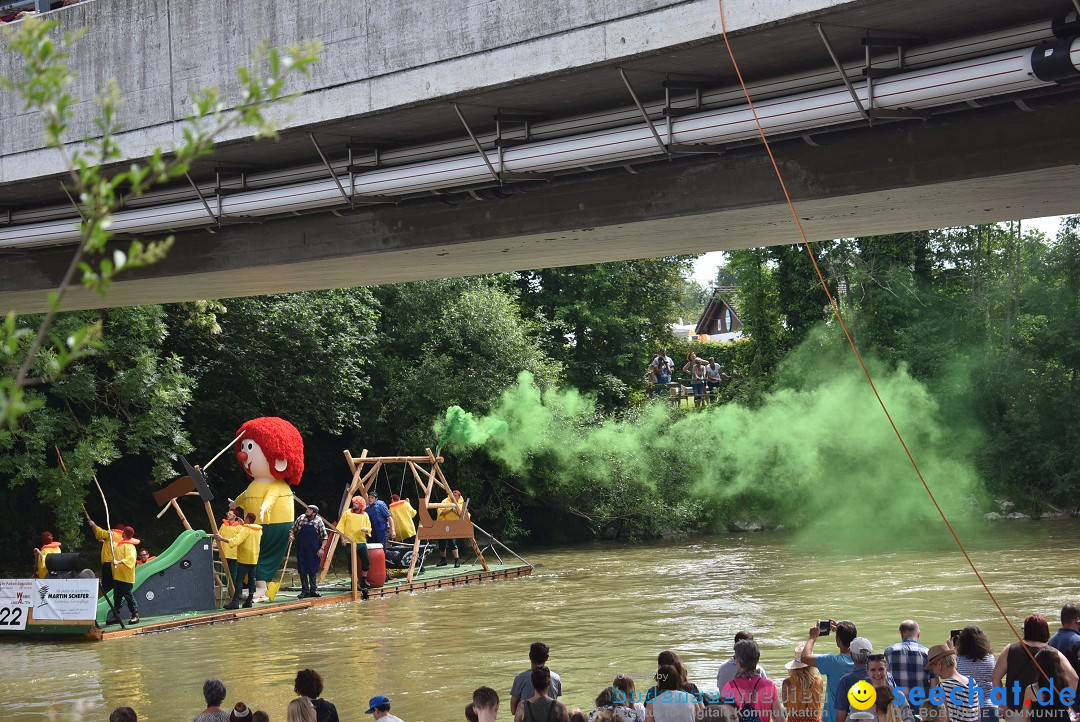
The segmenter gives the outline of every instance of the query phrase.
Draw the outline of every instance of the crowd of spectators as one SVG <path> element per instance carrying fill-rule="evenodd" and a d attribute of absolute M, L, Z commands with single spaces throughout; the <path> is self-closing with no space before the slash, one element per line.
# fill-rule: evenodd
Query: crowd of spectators
<path fill-rule="evenodd" d="M 0 23 L 13 22 L 37 14 L 37 3 L 33 0 L 24 0 L 20 2 L 0 0 Z M 62 7 L 66 7 L 77 4 L 85 0 L 54 0 L 50 5 L 50 10 L 58 9 Z"/>
<path fill-rule="evenodd" d="M 548 668 L 550 649 L 541 641 L 530 645 L 530 667 L 515 677 L 510 690 L 510 714 L 515 722 L 694 722 L 705 719 L 741 722 L 993 722 L 1002 718 L 1022 722 L 1079 722 L 1075 700 L 1080 659 L 1080 607 L 1067 603 L 1060 611 L 1061 628 L 1052 637 L 1046 618 L 1035 613 L 1024 619 L 1022 641 L 1009 643 L 995 656 L 985 631 L 974 625 L 952 631 L 948 639 L 926 648 L 917 621 L 904 619 L 898 626 L 899 640 L 879 650 L 849 621 L 823 620 L 811 627 L 806 641 L 796 647 L 779 687 L 760 664 L 760 650 L 751 632 L 736 633 L 731 658 L 719 664 L 715 687 L 703 691 L 693 682 L 677 653 L 668 649 L 658 654 L 656 672 L 647 676 L 652 685 L 642 695 L 632 674 L 619 674 L 596 696 L 593 710 L 571 709 L 559 699 L 563 694 L 562 678 Z M 286 722 L 339 722 L 336 706 L 321 698 L 324 683 L 315 670 L 300 670 L 293 687 L 298 697 L 287 705 Z M 211 679 L 202 688 L 207 707 L 193 722 L 260 722 L 271 718 L 241 701 L 229 708 L 223 707 L 227 693 L 221 680 Z M 486 686 L 476 689 L 463 714 L 468 722 L 492 722 L 498 718 L 501 701 L 497 692 Z M 366 712 L 376 720 L 399 722 L 386 695 L 370 698 Z M 115 709 L 110 722 L 133 722 L 138 718 L 130 707 Z M 875 692 L 872 703 L 856 693 L 869 687 Z M 831 635 L 836 651 L 818 649 Z M 1007 689 L 1004 699 L 996 698 L 993 690 Z"/>

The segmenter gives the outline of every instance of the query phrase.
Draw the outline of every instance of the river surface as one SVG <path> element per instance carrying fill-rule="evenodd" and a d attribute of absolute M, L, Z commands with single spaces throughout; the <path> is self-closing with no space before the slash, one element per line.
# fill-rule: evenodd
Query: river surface
<path fill-rule="evenodd" d="M 551 667 L 562 675 L 567 705 L 592 710 L 594 698 L 617 672 L 635 675 L 644 690 L 660 650 L 676 649 L 701 688 L 714 685 L 717 665 L 729 657 L 735 631 L 752 629 L 763 649 L 762 664 L 774 679 L 785 675 L 782 666 L 816 620 L 826 617 L 852 620 L 878 649 L 896 641 L 898 621 L 911 616 L 921 623 L 926 645 L 943 641 L 950 629 L 976 622 L 987 630 L 996 651 L 1009 641 L 1006 626 L 942 528 L 915 525 L 908 538 L 876 539 L 877 550 L 843 551 L 843 543 L 808 543 L 783 532 L 701 537 L 643 545 L 604 544 L 532 551 L 525 556 L 542 566 L 529 578 L 441 590 L 99 643 L 8 643 L 0 645 L 0 720 L 104 720 L 115 706 L 132 705 L 142 720 L 189 720 L 203 709 L 200 685 L 210 675 L 225 680 L 229 705 L 241 700 L 283 722 L 295 672 L 307 666 L 319 670 L 327 683 L 323 696 L 336 704 L 343 722 L 365 719 L 368 697 L 386 693 L 396 714 L 407 722 L 459 720 L 474 687 L 492 685 L 504 699 L 499 718 L 509 720 L 509 691 L 514 675 L 528 667 L 528 645 L 539 638 L 552 646 Z M 1080 556 L 1080 522 L 1061 521 L 991 523 L 965 531 L 963 538 L 998 599 L 1018 623 L 1031 612 L 1046 614 L 1054 631 L 1061 603 L 1077 600 L 1077 560 Z M 820 652 L 835 651 L 833 636 L 819 642 Z"/>

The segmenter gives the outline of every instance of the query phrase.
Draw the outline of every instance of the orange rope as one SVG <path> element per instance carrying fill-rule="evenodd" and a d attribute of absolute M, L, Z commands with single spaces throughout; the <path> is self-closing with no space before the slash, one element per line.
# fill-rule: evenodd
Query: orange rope
<path fill-rule="evenodd" d="M 736 75 L 753 116 L 760 136 L 783 192 L 784 197 L 803 240 L 803 244 L 811 260 L 820 283 L 858 363 L 891 427 L 926 492 L 968 564 L 991 600 L 1018 640 L 1023 644 L 1023 638 L 1001 606 L 971 558 L 930 488 L 876 386 L 851 335 L 835 300 L 828 287 L 807 236 L 773 152 L 732 50 L 726 29 L 722 0 L 718 0 L 722 36 Z M 1023 646 L 1034 663 L 1034 658 L 1027 646 Z"/>

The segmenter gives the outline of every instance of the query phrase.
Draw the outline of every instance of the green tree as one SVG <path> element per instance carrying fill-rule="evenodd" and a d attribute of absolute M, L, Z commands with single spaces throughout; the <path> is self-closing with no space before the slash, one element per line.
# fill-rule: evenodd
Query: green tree
<path fill-rule="evenodd" d="M 738 345 L 738 370 L 745 382 L 740 393 L 741 400 L 752 405 L 759 403 L 762 395 L 770 387 L 772 374 L 781 357 L 781 337 L 783 332 L 777 280 L 768 248 L 736 250 L 729 255 L 728 265 L 737 282 L 736 306 L 744 324 L 743 331 L 746 341 Z"/>
<path fill-rule="evenodd" d="M 69 49 L 84 32 L 55 37 L 56 22 L 31 17 L 3 31 L 9 50 L 23 59 L 23 72 L 14 78 L 0 77 L 0 88 L 20 95 L 26 110 L 40 114 L 44 128 L 46 147 L 56 150 L 66 171 L 65 187 L 79 202 L 81 238 L 58 288 L 49 297 L 49 309 L 35 328 L 19 325 L 12 311 L 0 327 L 0 364 L 5 368 L 0 380 L 0 429 L 15 427 L 22 416 L 45 403 L 40 395 L 27 395 L 26 388 L 58 379 L 70 364 L 92 353 L 101 334 L 100 324 L 90 322 L 63 335 L 49 333 L 61 309 L 65 293 L 79 277 L 83 285 L 104 295 L 116 273 L 156 263 L 168 252 L 172 237 L 152 242 L 130 241 L 126 251 L 117 249 L 109 257 L 101 258 L 111 237 L 115 213 L 129 200 L 138 197 L 154 186 L 185 176 L 194 160 L 210 153 L 216 138 L 236 127 L 252 127 L 257 137 L 274 137 L 275 125 L 262 113 L 266 104 L 282 97 L 287 79 L 294 72 L 306 72 L 317 59 L 318 43 L 291 47 L 285 54 L 262 47 L 256 57 L 267 64 L 266 73 L 239 68 L 241 99 L 229 110 L 214 87 L 192 94 L 193 111 L 182 131 L 184 140 L 168 152 L 157 147 L 146 161 L 115 168 L 123 156 L 115 135 L 121 130 L 117 116 L 122 104 L 119 86 L 112 79 L 97 98 L 96 137 L 87 140 L 85 149 L 69 149 L 68 128 L 77 99 L 67 93 L 74 76 L 66 63 Z"/>
<path fill-rule="evenodd" d="M 129 500 L 147 493 L 158 483 L 175 476 L 172 467 L 176 454 L 190 450 L 183 416 L 190 402 L 192 384 L 179 359 L 164 348 L 167 335 L 164 310 L 159 305 L 107 310 L 99 314 L 81 313 L 61 314 L 56 321 L 56 333 L 74 332 L 93 318 L 99 318 L 104 334 L 94 355 L 73 366 L 46 389 L 31 391 L 40 401 L 16 431 L 0 431 L 0 498 L 15 529 L 7 528 L 24 542 L 42 530 L 25 528 L 32 523 L 48 524 L 67 542 L 78 538 L 82 504 L 97 468 L 117 465 L 101 476 L 104 485 L 112 488 L 116 511 L 131 510 Z M 63 449 L 66 472 L 60 466 L 57 449 Z"/>
<path fill-rule="evenodd" d="M 516 283 L 526 314 L 539 318 L 544 327 L 543 340 L 547 355 L 564 364 L 566 380 L 573 387 L 596 394 L 604 408 L 615 408 L 625 404 L 632 388 L 643 388 L 645 368 L 656 347 L 664 343 L 669 335 L 668 326 L 684 290 L 683 279 L 690 272 L 693 256 L 672 257 L 530 271 L 517 274 Z"/>
<path fill-rule="evenodd" d="M 241 423 L 258 416 L 280 416 L 295 424 L 305 438 L 307 464 L 301 495 L 306 501 L 335 499 L 344 469 L 340 449 L 353 445 L 359 436 L 369 432 L 369 422 L 363 411 L 377 339 L 378 305 L 369 289 L 357 288 L 232 299 L 205 304 L 180 304 L 169 307 L 170 347 L 184 359 L 184 366 L 195 380 L 192 408 L 192 440 L 202 462 L 230 440 Z M 211 470 L 228 490 L 242 488 L 244 480 L 236 465 L 225 461 Z"/>

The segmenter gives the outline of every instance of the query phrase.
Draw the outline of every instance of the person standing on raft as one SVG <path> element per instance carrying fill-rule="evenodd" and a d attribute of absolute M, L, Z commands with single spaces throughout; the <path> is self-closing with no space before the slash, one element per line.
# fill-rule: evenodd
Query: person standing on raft
<path fill-rule="evenodd" d="M 238 496 L 231 506 L 239 506 L 256 515 L 262 534 L 256 572 L 258 580 L 255 601 L 266 601 L 266 585 L 281 567 L 287 551 L 289 533 L 295 519 L 292 487 L 299 484 L 304 470 L 304 454 L 303 439 L 295 426 L 280 417 L 260 417 L 246 422 L 238 429 L 236 447 L 238 462 L 251 481 L 243 493 Z"/>
<path fill-rule="evenodd" d="M 337 525 L 338 531 L 344 536 L 346 540 L 355 543 L 356 555 L 360 560 L 362 573 L 359 577 L 359 585 L 362 590 L 370 587 L 365 577 L 370 568 L 370 564 L 367 546 L 367 539 L 372 530 L 370 519 L 365 510 L 366 502 L 362 496 L 357 495 L 352 498 L 350 508 L 343 513 Z M 350 571 L 354 568 L 356 562 L 354 557 L 350 562 Z"/>
<path fill-rule="evenodd" d="M 301 580 L 302 590 L 297 598 L 321 597 L 317 590 L 317 577 L 323 555 L 322 547 L 328 536 L 323 520 L 318 514 L 319 510 L 316 505 L 308 505 L 304 513 L 296 519 L 289 534 L 290 541 L 295 543 L 297 550 L 297 565 Z"/>
<path fill-rule="evenodd" d="M 252 607 L 258 578 L 258 567 L 263 529 L 256 521 L 255 513 L 247 513 L 245 524 L 237 529 L 231 538 L 227 538 L 219 533 L 213 536 L 224 543 L 235 546 L 237 553 L 236 564 L 232 566 L 234 587 L 234 595 L 229 604 L 225 605 L 224 609 L 238 609 L 240 604 L 242 585 L 246 575 L 248 596 L 243 605 L 244 609 Z"/>
<path fill-rule="evenodd" d="M 398 494 L 392 494 L 389 508 L 391 516 L 394 522 L 394 540 L 401 542 L 411 542 L 416 533 L 415 524 L 413 520 L 417 515 L 417 511 L 413 508 L 409 499 L 401 499 Z"/>
<path fill-rule="evenodd" d="M 464 504 L 460 490 L 453 490 L 453 495 L 445 498 L 442 503 L 446 504 L 455 503 L 455 508 L 439 508 L 437 515 L 437 520 L 460 520 L 464 511 Z M 452 555 L 455 562 L 454 567 L 460 567 L 459 550 L 459 544 L 457 539 L 438 539 L 438 546 L 440 553 L 440 560 L 436 566 L 445 566 L 447 562 L 446 552 L 448 548 L 452 550 Z"/>
<path fill-rule="evenodd" d="M 123 525 L 114 525 L 113 529 L 109 531 L 102 529 L 87 515 L 87 522 L 91 527 L 95 538 L 103 543 L 100 554 L 101 568 L 100 584 L 103 595 L 113 590 L 113 548 L 120 543 L 123 537 Z M 108 538 L 112 535 L 111 544 Z"/>
<path fill-rule="evenodd" d="M 137 557 L 136 546 L 140 543 L 139 539 L 134 538 L 134 529 L 129 526 L 125 526 L 121 534 L 121 540 L 115 546 L 116 555 L 112 562 L 113 568 L 112 574 L 114 589 L 114 605 L 117 616 L 122 605 L 126 601 L 130 614 L 129 624 L 136 624 L 140 621 L 137 604 L 132 591 L 135 580 L 135 568 L 137 564 Z"/>
<path fill-rule="evenodd" d="M 379 499 L 376 491 L 373 488 L 367 492 L 367 511 L 371 524 L 371 535 L 373 542 L 381 545 L 385 548 L 387 544 L 387 539 L 395 537 L 395 529 L 394 520 L 387 505 Z"/>
<path fill-rule="evenodd" d="M 41 534 L 42 547 L 34 549 L 35 557 L 36 578 L 45 578 L 48 573 L 45 561 L 47 555 L 60 552 L 61 542 L 55 541 L 51 532 L 46 531 Z"/>

